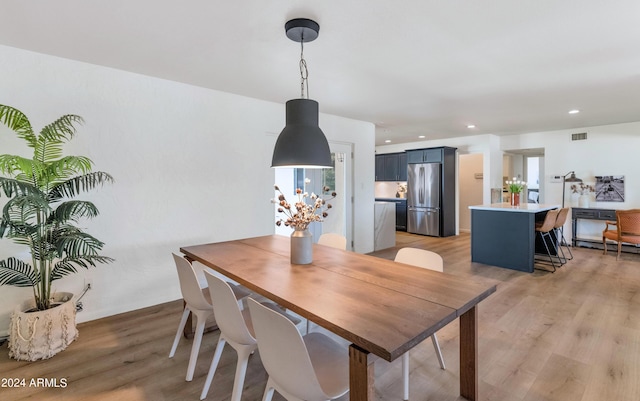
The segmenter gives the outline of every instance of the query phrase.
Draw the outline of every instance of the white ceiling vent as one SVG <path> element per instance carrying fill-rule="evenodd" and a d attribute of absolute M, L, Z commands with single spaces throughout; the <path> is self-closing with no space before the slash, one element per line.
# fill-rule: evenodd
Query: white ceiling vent
<path fill-rule="evenodd" d="M 587 134 L 586 132 L 584 133 L 576 133 L 572 134 L 572 141 L 582 140 L 586 140 L 587 138 Z"/>

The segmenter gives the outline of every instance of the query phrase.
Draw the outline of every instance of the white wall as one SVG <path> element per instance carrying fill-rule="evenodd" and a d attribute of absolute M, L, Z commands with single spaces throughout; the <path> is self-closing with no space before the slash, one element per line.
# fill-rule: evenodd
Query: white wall
<path fill-rule="evenodd" d="M 483 203 L 483 178 L 476 178 L 476 173 L 482 173 L 483 169 L 483 155 L 479 153 L 474 154 L 465 154 L 459 155 L 459 165 L 458 181 L 460 197 L 459 206 L 459 230 L 463 232 L 470 232 L 471 226 L 471 219 L 469 206 L 478 205 Z"/>
<path fill-rule="evenodd" d="M 65 151 L 69 154 L 87 155 L 95 162 L 95 169 L 111 173 L 117 181 L 85 197 L 95 202 L 102 213 L 98 218 L 84 224 L 88 231 L 106 243 L 104 254 L 115 258 L 116 262 L 54 282 L 56 289 L 80 293 L 86 276 L 92 279 L 94 288 L 83 299 L 84 311 L 78 314 L 78 321 L 85 321 L 180 298 L 178 283 L 170 253 L 179 251 L 179 246 L 270 234 L 274 232 L 273 190 L 274 170 L 270 168 L 273 144 L 284 123 L 284 105 L 229 94 L 112 69 L 0 46 L 0 74 L 6 78 L 0 81 L 0 103 L 18 108 L 29 117 L 36 131 L 66 113 L 78 114 L 87 121 Z M 354 241 L 358 252 L 373 251 L 374 157 L 374 125 L 369 123 L 321 114 L 320 125 L 329 139 L 352 143 L 354 150 Z M 0 335 L 7 331 L 10 310 L 31 295 L 30 289 L 2 286 L 0 290 Z M 3 125 L 0 129 L 0 153 L 31 155 L 29 150 Z M 0 243 L 0 259 L 15 255 L 20 249 L 4 238 Z"/>

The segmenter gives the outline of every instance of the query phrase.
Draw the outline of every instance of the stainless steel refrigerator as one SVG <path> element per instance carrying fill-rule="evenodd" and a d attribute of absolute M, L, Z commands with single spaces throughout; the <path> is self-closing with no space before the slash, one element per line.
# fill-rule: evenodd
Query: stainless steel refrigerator
<path fill-rule="evenodd" d="M 441 187 L 441 163 L 422 163 L 420 164 L 408 164 L 407 199 L 407 206 L 408 210 L 407 221 L 407 232 L 433 236 L 440 236 L 440 225 L 441 203 L 440 189 Z"/>

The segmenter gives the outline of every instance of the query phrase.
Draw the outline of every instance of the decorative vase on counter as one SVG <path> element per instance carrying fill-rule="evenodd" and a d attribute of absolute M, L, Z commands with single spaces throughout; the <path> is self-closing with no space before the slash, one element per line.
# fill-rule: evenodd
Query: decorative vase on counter
<path fill-rule="evenodd" d="M 510 205 L 516 207 L 520 205 L 520 193 L 510 193 Z"/>
<path fill-rule="evenodd" d="M 313 237 L 311 233 L 307 228 L 303 229 L 295 228 L 293 233 L 291 235 L 291 243 L 290 256 L 292 264 L 308 264 L 312 263 L 313 249 Z"/>
<path fill-rule="evenodd" d="M 580 208 L 589 208 L 590 204 L 590 195 L 586 194 L 582 194 L 584 195 L 580 195 L 578 202 Z"/>

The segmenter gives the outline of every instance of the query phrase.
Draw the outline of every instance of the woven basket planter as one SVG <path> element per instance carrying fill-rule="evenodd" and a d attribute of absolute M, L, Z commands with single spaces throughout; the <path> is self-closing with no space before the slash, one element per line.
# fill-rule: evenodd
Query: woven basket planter
<path fill-rule="evenodd" d="M 19 360 L 34 361 L 50 358 L 63 350 L 79 336 L 76 326 L 76 313 L 75 302 L 71 293 L 61 292 L 54 294 L 52 304 L 56 306 L 44 311 L 28 311 L 35 308 L 34 300 L 28 301 L 17 307 L 11 317 L 9 345 L 9 357 Z"/>

